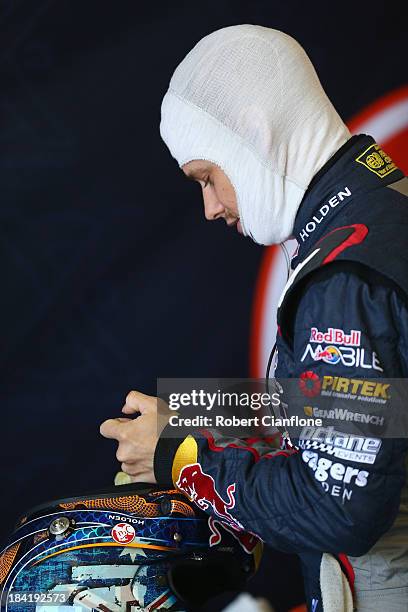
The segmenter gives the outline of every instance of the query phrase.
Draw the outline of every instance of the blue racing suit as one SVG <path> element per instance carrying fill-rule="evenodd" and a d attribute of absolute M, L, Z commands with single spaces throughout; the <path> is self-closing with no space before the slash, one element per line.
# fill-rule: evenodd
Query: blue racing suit
<path fill-rule="evenodd" d="M 207 503 L 207 512 L 220 517 L 226 513 L 232 527 L 241 526 L 278 550 L 299 553 L 302 562 L 308 606 L 314 612 L 323 610 L 320 569 L 323 552 L 333 554 L 354 589 L 354 602 L 358 610 L 408 610 L 408 497 L 405 484 L 406 474 L 407 438 L 380 439 L 380 421 L 368 410 L 371 430 L 357 453 L 353 447 L 346 452 L 341 437 L 342 421 L 340 416 L 335 428 L 340 437 L 316 441 L 297 436 L 293 444 L 277 450 L 264 441 L 223 439 L 216 431 L 193 431 L 183 440 L 168 439 L 164 431 L 156 448 L 155 473 L 159 484 L 174 484 L 197 499 L 205 495 L 200 474 L 206 474 L 207 500 L 209 483 L 213 482 L 215 502 Z M 294 232 L 300 246 L 292 265 L 294 270 L 278 313 L 279 332 L 277 339 L 278 362 L 275 375 L 279 379 L 296 379 L 305 393 L 304 414 L 320 414 L 314 404 L 321 393 L 351 392 L 357 407 L 388 399 L 389 388 L 383 379 L 408 377 L 408 200 L 407 179 L 371 137 L 361 135 L 347 142 L 315 177 L 305 195 L 296 218 Z M 225 512 L 219 507 L 232 489 L 235 496 Z M 387 600 L 391 595 L 394 609 Z"/>

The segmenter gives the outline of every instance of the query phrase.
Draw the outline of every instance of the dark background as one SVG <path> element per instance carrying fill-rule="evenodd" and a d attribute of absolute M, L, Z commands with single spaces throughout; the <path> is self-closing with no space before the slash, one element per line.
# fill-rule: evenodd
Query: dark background
<path fill-rule="evenodd" d="M 326 91 L 345 120 L 377 97 L 406 82 L 406 30 L 401 3 L 330 3 L 254 1 L 158 2 L 74 0 L 3 0 L 1 5 L 0 51 L 1 329 L 0 343 L 1 425 L 1 542 L 18 514 L 34 504 L 63 495 L 109 485 L 117 468 L 113 443 L 98 436 L 99 422 L 118 415 L 127 391 L 132 388 L 155 394 L 156 377 L 246 376 L 248 369 L 248 347 L 253 291 L 262 249 L 219 224 L 207 224 L 203 217 L 198 186 L 186 182 L 159 137 L 160 102 L 174 68 L 201 37 L 220 27 L 241 23 L 255 23 L 284 30 L 298 39 L 312 58 Z M 271 552 L 258 582 L 268 585 L 254 588 L 271 592 L 278 611 L 302 600 L 298 570 L 294 560 Z"/>

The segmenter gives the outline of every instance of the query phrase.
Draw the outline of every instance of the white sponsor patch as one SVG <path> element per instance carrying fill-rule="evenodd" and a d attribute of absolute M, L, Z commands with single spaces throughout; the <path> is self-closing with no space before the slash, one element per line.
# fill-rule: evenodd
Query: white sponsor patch
<path fill-rule="evenodd" d="M 298 444 L 301 449 L 308 450 L 317 450 L 340 459 L 363 463 L 373 464 L 381 447 L 382 442 L 379 438 L 351 435 L 336 431 L 331 427 L 306 427 L 302 430 Z"/>
<path fill-rule="evenodd" d="M 300 231 L 299 236 L 302 242 L 305 242 L 308 238 L 316 229 L 333 208 L 337 207 L 344 199 L 351 196 L 351 190 L 346 185 L 341 192 L 340 190 L 336 195 L 333 195 L 326 203 L 321 206 L 315 215 L 306 224 L 304 228 Z"/>
<path fill-rule="evenodd" d="M 361 488 L 367 485 L 369 474 L 368 470 L 362 470 L 350 466 L 346 466 L 342 463 L 334 462 L 332 460 L 319 456 L 319 454 L 310 450 L 304 450 L 302 453 L 302 458 L 313 471 L 315 479 L 320 482 L 324 490 L 334 497 L 342 497 L 343 502 L 350 500 L 353 494 L 353 488 L 348 488 L 344 485 L 356 486 Z M 327 482 L 329 478 L 342 484 L 340 485 Z"/>
<path fill-rule="evenodd" d="M 354 484 L 360 487 L 365 487 L 367 483 L 369 475 L 368 471 L 357 468 L 346 466 L 342 463 L 338 463 L 324 457 L 320 457 L 318 453 L 308 450 L 302 451 L 302 458 L 315 473 L 315 478 L 320 482 L 324 482 L 330 477 L 335 480 L 343 482 L 346 484 Z"/>
<path fill-rule="evenodd" d="M 301 362 L 304 362 L 308 356 L 314 361 L 322 361 L 331 365 L 336 365 L 340 363 L 346 367 L 353 367 L 367 369 L 373 369 L 382 372 L 384 372 L 377 355 L 374 351 L 367 351 L 363 348 L 347 346 L 337 346 L 333 345 L 323 346 L 321 343 L 316 346 L 309 342 L 301 358 Z"/>

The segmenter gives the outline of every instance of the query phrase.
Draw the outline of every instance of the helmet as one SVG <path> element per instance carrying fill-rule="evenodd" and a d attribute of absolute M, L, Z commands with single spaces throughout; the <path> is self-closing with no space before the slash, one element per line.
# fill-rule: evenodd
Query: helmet
<path fill-rule="evenodd" d="M 152 485 L 132 484 L 119 486 L 87 495 L 59 500 L 37 507 L 21 518 L 13 534 L 0 556 L 0 575 L 1 609 L 8 612 L 52 612 L 92 610 L 134 612 L 144 610 L 166 610 L 171 612 L 195 609 L 211 598 L 227 590 L 240 590 L 259 565 L 262 544 L 254 536 L 222 527 L 222 523 L 211 519 L 193 506 L 189 499 L 176 490 L 160 490 Z"/>

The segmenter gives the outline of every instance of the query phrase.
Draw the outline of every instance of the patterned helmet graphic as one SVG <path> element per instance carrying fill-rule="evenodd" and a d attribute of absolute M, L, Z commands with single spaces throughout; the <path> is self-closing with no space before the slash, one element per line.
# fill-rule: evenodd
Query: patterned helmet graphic
<path fill-rule="evenodd" d="M 100 610 L 106 612 L 128 612 L 162 610 L 173 612 L 193 609 L 226 590 L 242 590 L 247 579 L 256 571 L 261 554 L 261 542 L 250 553 L 231 532 L 219 523 L 221 536 L 216 546 L 211 546 L 214 530 L 206 515 L 192 505 L 189 499 L 176 490 L 161 490 L 151 485 L 134 484 L 121 486 L 83 496 L 55 501 L 36 508 L 22 518 L 0 556 L 0 588 L 2 612 L 57 612 L 91 610 Z"/>

